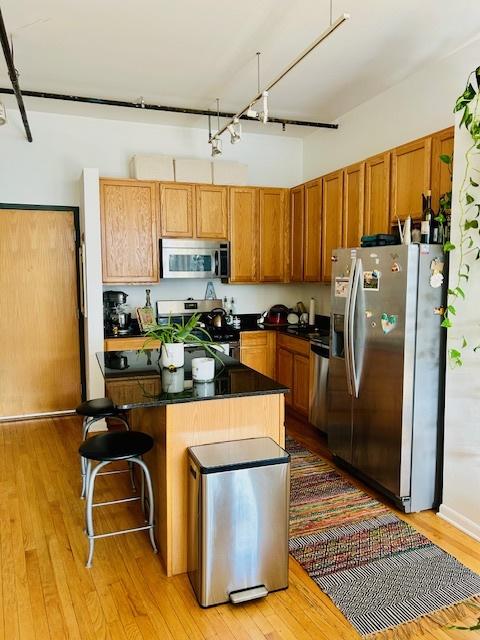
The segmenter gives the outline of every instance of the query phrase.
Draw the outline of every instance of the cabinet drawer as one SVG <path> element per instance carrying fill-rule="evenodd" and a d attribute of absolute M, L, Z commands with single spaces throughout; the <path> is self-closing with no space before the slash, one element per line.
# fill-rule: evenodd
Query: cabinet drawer
<path fill-rule="evenodd" d="M 310 345 L 309 341 L 280 333 L 277 338 L 277 342 L 278 346 L 298 354 L 306 356 L 309 356 L 310 352 Z"/>
<path fill-rule="evenodd" d="M 267 345 L 269 337 L 270 332 L 261 330 L 257 331 L 245 332 L 240 332 L 240 337 L 241 347 L 262 346 Z"/>
<path fill-rule="evenodd" d="M 139 336 L 140 337 L 120 338 L 113 338 L 104 340 L 104 351 L 110 351 L 137 350 L 142 348 L 145 342 L 145 337 Z M 148 347 L 152 349 L 160 348 L 160 341 L 154 341 L 149 343 Z"/>

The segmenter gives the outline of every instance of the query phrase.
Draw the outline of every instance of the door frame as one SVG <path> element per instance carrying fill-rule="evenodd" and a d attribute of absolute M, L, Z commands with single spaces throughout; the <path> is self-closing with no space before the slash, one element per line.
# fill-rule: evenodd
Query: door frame
<path fill-rule="evenodd" d="M 44 205 L 20 204 L 13 204 L 0 202 L 0 210 L 37 211 L 43 211 L 68 212 L 73 213 L 75 234 L 75 257 L 76 273 L 78 324 L 79 349 L 80 357 L 80 372 L 81 398 L 82 402 L 86 400 L 86 374 L 85 355 L 84 332 L 84 318 L 81 309 L 81 284 L 80 271 L 81 267 L 79 258 L 80 254 L 81 241 L 80 224 L 80 211 L 78 206 Z M 59 415 L 66 414 L 62 410 Z M 20 419 L 29 419 L 27 418 L 17 418 Z"/>

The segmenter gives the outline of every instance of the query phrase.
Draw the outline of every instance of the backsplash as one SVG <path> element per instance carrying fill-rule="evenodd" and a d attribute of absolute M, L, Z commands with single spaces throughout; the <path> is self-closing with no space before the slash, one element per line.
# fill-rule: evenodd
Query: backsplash
<path fill-rule="evenodd" d="M 260 313 L 276 304 L 283 304 L 292 308 L 298 301 L 302 301 L 308 309 L 310 297 L 316 298 L 316 314 L 330 315 L 330 286 L 323 284 L 303 284 L 299 283 L 285 284 L 230 285 L 221 283 L 218 279 L 213 281 L 217 297 L 222 300 L 226 295 L 229 301 L 233 296 L 236 313 Z M 145 289 L 150 287 L 152 304 L 159 299 L 184 299 L 189 298 L 204 299 L 208 280 L 185 279 L 181 280 L 163 280 L 160 284 L 144 285 L 104 285 L 104 290 L 121 290 L 128 294 L 127 304 L 133 308 L 145 305 Z"/>

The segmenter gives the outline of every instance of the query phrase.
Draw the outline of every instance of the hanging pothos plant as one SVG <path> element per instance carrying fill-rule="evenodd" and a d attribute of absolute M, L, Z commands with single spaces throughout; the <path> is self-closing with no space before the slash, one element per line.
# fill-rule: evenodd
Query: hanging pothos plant
<path fill-rule="evenodd" d="M 472 260 L 480 260 L 480 201 L 477 190 L 480 184 L 480 66 L 469 75 L 465 90 L 457 100 L 454 109 L 454 113 L 463 112 L 459 127 L 464 127 L 470 135 L 472 142 L 465 154 L 465 171 L 460 188 L 459 199 L 458 233 L 454 245 L 449 239 L 444 245 L 444 251 L 448 253 L 454 251 L 458 251 L 458 264 L 452 284 L 448 291 L 448 302 L 444 314 L 442 326 L 449 329 L 453 326 L 457 311 L 456 304 L 459 299 L 464 300 L 466 296 L 465 289 L 471 276 Z M 463 335 L 457 348 L 449 348 L 448 353 L 449 361 L 452 366 L 461 366 L 463 362 L 462 356 L 465 349 L 471 347 Z M 439 216 L 444 215 L 444 211 L 451 203 L 451 193 L 443 195 L 443 212 L 441 199 Z M 452 159 L 448 156 L 441 156 L 440 159 L 451 166 Z M 480 344 L 473 347 L 474 352 L 480 349 Z"/>

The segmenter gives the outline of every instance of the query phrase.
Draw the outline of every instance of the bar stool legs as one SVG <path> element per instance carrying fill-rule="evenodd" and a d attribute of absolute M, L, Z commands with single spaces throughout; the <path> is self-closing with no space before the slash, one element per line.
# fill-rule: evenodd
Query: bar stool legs
<path fill-rule="evenodd" d="M 91 426 L 96 422 L 105 418 L 105 416 L 100 416 L 90 417 L 86 416 L 83 418 L 82 433 L 82 440 L 84 441 L 87 439 Z M 80 458 L 81 468 L 81 477 L 82 481 L 81 498 L 85 498 L 86 492 L 86 460 L 82 457 Z M 135 478 L 132 464 L 129 462 L 128 464 L 131 482 L 133 490 L 136 491 Z M 127 420 L 120 416 L 117 415 L 113 416 L 109 416 L 122 423 L 127 431 L 129 431 L 130 427 Z M 112 473 L 122 473 L 126 470 L 119 470 L 121 471 L 109 472 Z"/>
<path fill-rule="evenodd" d="M 92 470 L 92 461 L 88 460 L 86 464 L 85 482 L 86 486 L 86 530 L 89 542 L 89 551 L 86 566 L 88 568 L 92 567 L 95 539 L 109 537 L 137 531 L 148 530 L 151 543 L 154 553 L 158 552 L 154 536 L 154 511 L 153 490 L 151 477 L 147 466 L 141 457 L 137 456 L 129 459 L 129 463 L 136 464 L 141 467 L 142 487 L 142 495 L 111 501 L 97 503 L 93 503 L 95 483 L 96 478 L 104 467 L 113 461 L 105 461 L 99 462 Z M 113 531 L 101 534 L 95 534 L 94 527 L 93 512 L 93 508 L 101 506 L 106 506 L 118 503 L 129 502 L 137 500 L 141 500 L 142 506 L 145 514 L 145 494 L 144 487 L 145 483 L 147 487 L 148 501 L 148 518 L 145 526 Z"/>

